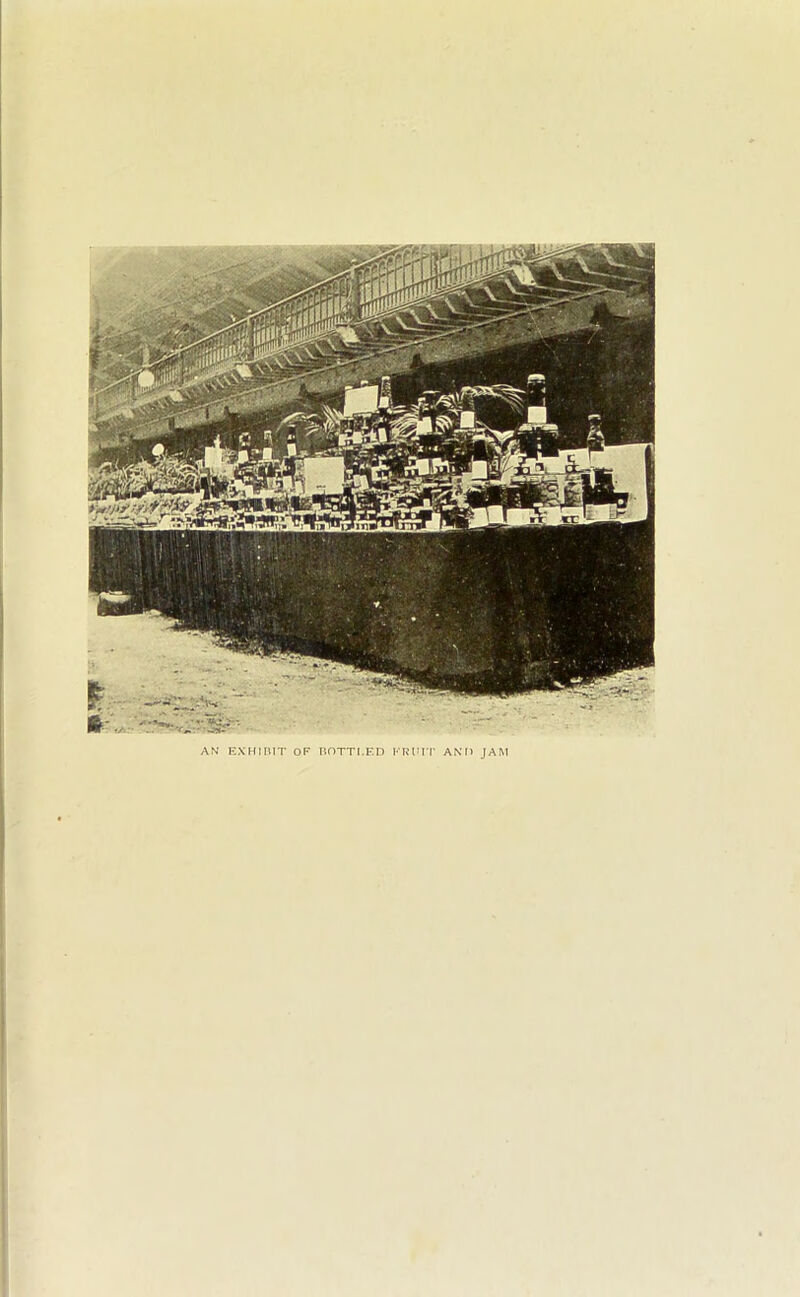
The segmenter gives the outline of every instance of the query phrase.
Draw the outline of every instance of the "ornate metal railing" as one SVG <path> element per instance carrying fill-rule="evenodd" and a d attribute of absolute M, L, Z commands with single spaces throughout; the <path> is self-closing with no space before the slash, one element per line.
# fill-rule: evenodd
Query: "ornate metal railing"
<path fill-rule="evenodd" d="M 245 363 L 330 334 L 340 325 L 372 320 L 425 299 L 503 272 L 515 259 L 543 257 L 573 245 L 558 244 L 494 245 L 447 244 L 443 245 L 401 245 L 353 267 L 351 271 L 336 275 L 163 357 L 147 367 L 154 380 L 144 387 L 136 372 L 92 393 L 95 418 L 129 406 L 153 393 L 174 389 Z"/>

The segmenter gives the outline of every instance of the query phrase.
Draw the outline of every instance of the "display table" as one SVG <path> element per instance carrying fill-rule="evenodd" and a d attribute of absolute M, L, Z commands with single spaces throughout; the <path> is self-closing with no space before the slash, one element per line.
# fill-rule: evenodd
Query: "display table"
<path fill-rule="evenodd" d="M 642 521 L 567 527 L 506 527 L 473 531 L 334 533 L 90 528 L 90 589 L 125 591 L 138 595 L 147 609 L 157 609 L 192 626 L 340 658 L 366 666 L 401 672 L 430 683 L 489 691 L 545 684 L 554 676 L 611 669 L 651 661 L 653 648 L 653 508 Z"/>

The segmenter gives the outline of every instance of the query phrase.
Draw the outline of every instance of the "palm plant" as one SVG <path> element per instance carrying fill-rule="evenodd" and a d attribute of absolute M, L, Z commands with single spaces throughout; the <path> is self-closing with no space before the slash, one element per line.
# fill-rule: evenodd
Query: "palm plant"
<path fill-rule="evenodd" d="M 498 452 L 502 454 L 516 436 L 516 430 L 504 432 L 491 427 L 478 413 L 479 409 L 490 407 L 491 403 L 510 410 L 517 419 L 522 417 L 525 407 L 525 396 L 524 391 L 503 383 L 491 385 L 468 385 L 447 393 L 440 393 L 434 404 L 437 427 L 444 436 L 458 427 L 464 403 L 464 392 L 471 391 L 476 407 L 476 430 L 489 437 Z M 417 406 L 396 406 L 392 412 L 392 435 L 400 440 L 410 440 L 416 434 L 417 418 Z"/>
<path fill-rule="evenodd" d="M 336 445 L 343 415 L 325 403 L 321 403 L 319 410 L 297 410 L 284 417 L 277 426 L 276 435 L 285 433 L 293 425 L 304 438 L 306 450 L 314 453 L 326 450 Z"/>

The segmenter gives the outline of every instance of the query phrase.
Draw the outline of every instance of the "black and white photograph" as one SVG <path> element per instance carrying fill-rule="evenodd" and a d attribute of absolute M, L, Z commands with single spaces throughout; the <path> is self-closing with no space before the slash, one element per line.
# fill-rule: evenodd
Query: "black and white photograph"
<path fill-rule="evenodd" d="M 92 250 L 89 427 L 89 729 L 114 732 L 449 731 L 650 732 L 654 689 L 654 246 L 626 243 L 451 244 L 97 248 Z"/>
<path fill-rule="evenodd" d="M 3 802 L 0 1046 L 0 1294 L 43 1297 L 797 1297 L 800 1268 L 800 944 L 797 709 L 792 698 L 796 420 L 793 250 L 797 247 L 799 6 L 701 6 L 269 3 L 114 5 L 9 2 L 2 40 Z"/>

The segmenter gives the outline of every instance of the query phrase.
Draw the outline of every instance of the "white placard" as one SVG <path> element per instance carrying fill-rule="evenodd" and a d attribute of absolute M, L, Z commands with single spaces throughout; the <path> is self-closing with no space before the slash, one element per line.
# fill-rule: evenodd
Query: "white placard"
<path fill-rule="evenodd" d="M 378 409 L 379 385 L 371 385 L 366 387 L 351 388 L 345 391 L 344 404 L 344 415 L 349 416 L 357 414 L 371 413 Z"/>
<path fill-rule="evenodd" d="M 305 477 L 305 494 L 311 494 L 322 491 L 328 494 L 339 494 L 343 493 L 345 461 L 343 457 L 333 456 L 317 456 L 304 459 Z"/>

